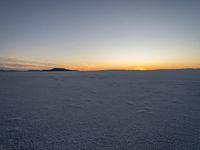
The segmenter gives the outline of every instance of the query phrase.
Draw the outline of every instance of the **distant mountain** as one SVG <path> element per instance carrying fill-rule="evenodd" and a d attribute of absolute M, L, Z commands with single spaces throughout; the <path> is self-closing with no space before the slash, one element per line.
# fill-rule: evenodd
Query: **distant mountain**
<path fill-rule="evenodd" d="M 7 69 L 1 69 L 0 67 L 0 72 L 45 72 L 58 71 L 80 71 L 78 70 L 74 70 L 62 68 L 55 68 L 43 70 L 17 70 L 11 69 L 13 70 L 9 69 L 5 68 Z"/>
<path fill-rule="evenodd" d="M 44 71 L 77 71 L 79 70 L 74 70 L 62 68 L 51 68 L 53 69 L 45 70 L 41 70 Z"/>
<path fill-rule="evenodd" d="M 18 72 L 18 70 L 8 70 L 0 69 L 0 72 Z"/>

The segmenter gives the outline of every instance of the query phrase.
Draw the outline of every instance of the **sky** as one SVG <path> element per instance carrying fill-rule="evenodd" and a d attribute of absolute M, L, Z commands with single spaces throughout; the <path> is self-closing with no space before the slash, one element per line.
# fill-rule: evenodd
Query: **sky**
<path fill-rule="evenodd" d="M 12 0 L 0 0 L 0 67 L 5 68 L 36 69 L 40 68 L 63 67 L 72 69 L 89 70 L 120 69 L 164 69 L 187 68 L 200 68 L 200 0 L 103 0 Z"/>

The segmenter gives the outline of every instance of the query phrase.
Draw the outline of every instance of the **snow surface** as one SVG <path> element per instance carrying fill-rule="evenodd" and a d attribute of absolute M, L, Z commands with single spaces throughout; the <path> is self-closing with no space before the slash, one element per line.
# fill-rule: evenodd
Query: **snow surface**
<path fill-rule="evenodd" d="M 188 150 L 200 150 L 200 70 L 180 70 L 178 71 L 110 71 L 88 72 L 0 72 L 0 150 L 76 150 L 80 149 L 89 150 Z"/>

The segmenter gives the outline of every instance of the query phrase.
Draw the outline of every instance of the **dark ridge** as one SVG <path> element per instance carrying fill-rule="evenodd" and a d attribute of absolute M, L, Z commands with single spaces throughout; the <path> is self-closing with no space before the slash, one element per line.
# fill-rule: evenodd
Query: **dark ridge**
<path fill-rule="evenodd" d="M 50 69 L 40 70 L 35 69 L 37 70 L 18 70 L 4 69 L 0 69 L 0 72 L 49 72 L 53 71 L 51 72 L 56 71 L 80 71 L 78 70 L 74 70 L 62 68 L 54 68 Z"/>
<path fill-rule="evenodd" d="M 54 68 L 46 70 L 41 70 L 44 71 L 77 71 L 79 70 L 74 70 L 62 68 Z"/>
<path fill-rule="evenodd" d="M 19 70 L 0 70 L 0 72 L 19 72 Z"/>

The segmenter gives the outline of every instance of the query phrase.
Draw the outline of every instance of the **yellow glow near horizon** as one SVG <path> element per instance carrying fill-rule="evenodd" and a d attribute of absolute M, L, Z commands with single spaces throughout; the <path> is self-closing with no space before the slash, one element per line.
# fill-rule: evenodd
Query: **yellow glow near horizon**
<path fill-rule="evenodd" d="M 200 63 L 198 59 L 191 59 L 191 58 L 186 61 L 185 59 L 161 59 L 157 57 L 152 57 L 147 59 L 141 57 L 137 59 L 132 59 L 132 57 L 131 56 L 127 57 L 113 56 L 114 57 L 107 58 L 105 57 L 104 61 L 99 61 L 104 59 L 102 59 L 96 60 L 98 59 L 86 60 L 88 59 L 83 60 L 79 59 L 69 60 L 67 61 L 64 57 L 61 59 L 50 60 L 48 57 L 49 60 L 43 60 L 43 63 L 38 60 L 29 58 L 31 59 L 5 58 L 0 58 L 0 64 L 2 61 L 3 67 L 13 68 L 13 69 L 17 68 L 25 70 L 32 69 L 45 69 L 59 67 L 57 68 L 62 68 L 78 70 L 85 71 L 106 70 L 149 70 L 166 69 L 170 69 L 191 68 L 200 68 Z M 135 58 L 137 58 L 136 55 Z"/>
<path fill-rule="evenodd" d="M 65 69 L 66 68 L 75 69 L 75 70 L 88 71 L 105 70 L 142 70 L 140 71 L 145 70 L 150 70 L 167 69 L 173 69 L 190 68 L 200 68 L 200 65 L 192 65 L 194 66 L 188 65 L 178 65 L 175 64 L 171 65 L 163 65 L 141 66 L 130 66 L 132 65 L 126 66 L 103 66 L 105 65 L 99 66 L 88 66 L 90 65 L 86 66 L 70 66 L 70 67 L 66 65 Z"/>

